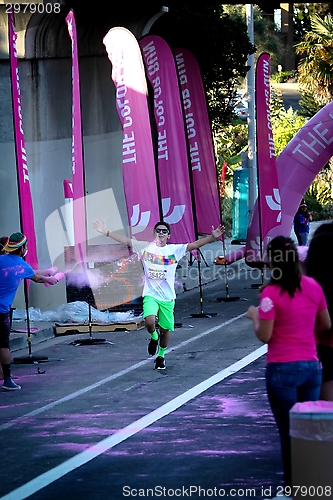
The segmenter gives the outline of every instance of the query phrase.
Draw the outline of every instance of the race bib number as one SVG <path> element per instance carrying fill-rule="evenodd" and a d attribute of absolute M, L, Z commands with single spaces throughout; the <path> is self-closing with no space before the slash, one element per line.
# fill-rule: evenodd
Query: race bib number
<path fill-rule="evenodd" d="M 166 280 L 166 272 L 152 269 L 148 269 L 148 278 L 154 280 Z"/>

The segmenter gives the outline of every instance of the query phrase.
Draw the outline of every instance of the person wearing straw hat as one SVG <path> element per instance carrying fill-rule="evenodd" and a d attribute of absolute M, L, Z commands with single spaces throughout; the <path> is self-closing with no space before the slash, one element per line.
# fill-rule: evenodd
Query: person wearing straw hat
<path fill-rule="evenodd" d="M 45 276 L 38 274 L 33 269 L 24 259 L 28 250 L 27 239 L 25 235 L 20 232 L 14 232 L 7 240 L 2 250 L 5 253 L 0 255 L 0 361 L 4 378 L 2 389 L 6 391 L 13 391 L 21 389 L 21 386 L 15 383 L 11 376 L 10 365 L 10 351 L 9 346 L 10 324 L 10 309 L 14 300 L 20 282 L 24 279 L 30 279 L 37 283 L 48 283 L 51 285 L 58 283 L 58 279 L 53 276 Z"/>

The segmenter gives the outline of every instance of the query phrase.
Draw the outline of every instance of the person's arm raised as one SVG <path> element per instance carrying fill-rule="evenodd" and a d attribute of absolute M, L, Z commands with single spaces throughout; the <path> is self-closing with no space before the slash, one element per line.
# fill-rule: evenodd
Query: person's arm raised
<path fill-rule="evenodd" d="M 213 226 L 212 227 L 212 234 L 188 244 L 186 249 L 187 251 L 191 251 L 199 248 L 209 243 L 211 243 L 222 236 L 224 233 L 225 229 L 223 225 L 219 225 L 215 230 Z"/>
<path fill-rule="evenodd" d="M 104 219 L 102 223 L 97 220 L 94 220 L 92 224 L 93 228 L 100 233 L 106 236 L 107 237 L 111 238 L 118 242 L 128 246 L 132 246 L 132 242 L 131 239 L 124 235 L 115 232 L 111 232 L 107 230 L 106 225 Z"/>

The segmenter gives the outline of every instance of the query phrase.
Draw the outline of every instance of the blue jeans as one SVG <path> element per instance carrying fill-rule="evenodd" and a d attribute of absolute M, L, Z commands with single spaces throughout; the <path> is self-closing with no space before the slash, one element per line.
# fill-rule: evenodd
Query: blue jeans
<path fill-rule="evenodd" d="M 291 486 L 291 449 L 289 433 L 289 412 L 295 403 L 307 401 L 314 401 L 319 399 L 322 379 L 322 370 L 320 362 L 316 361 L 298 361 L 296 362 L 274 363 L 268 363 L 266 367 L 266 385 L 269 402 L 279 431 L 283 464 L 285 486 Z"/>
<path fill-rule="evenodd" d="M 308 246 L 309 233 L 307 232 L 301 232 L 300 231 L 299 236 L 301 243 L 302 246 Z"/>

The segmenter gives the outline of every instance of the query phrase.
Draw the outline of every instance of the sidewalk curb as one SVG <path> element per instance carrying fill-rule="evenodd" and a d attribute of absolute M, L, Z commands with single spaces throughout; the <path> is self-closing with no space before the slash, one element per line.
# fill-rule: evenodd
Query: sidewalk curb
<path fill-rule="evenodd" d="M 49 327 L 45 327 L 41 328 L 38 332 L 31 334 L 30 335 L 31 346 L 37 344 L 55 337 L 54 332 L 54 327 L 53 323 Z M 10 347 L 11 353 L 28 347 L 28 338 L 27 333 L 19 333 L 11 332 L 10 337 Z M 38 322 L 35 326 L 38 327 Z"/>

